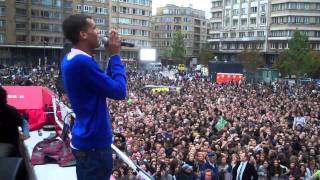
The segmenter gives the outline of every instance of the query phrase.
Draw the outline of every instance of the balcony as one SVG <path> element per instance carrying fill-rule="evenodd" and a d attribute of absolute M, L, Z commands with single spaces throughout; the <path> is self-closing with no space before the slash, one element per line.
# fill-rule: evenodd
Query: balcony
<path fill-rule="evenodd" d="M 194 29 L 194 33 L 196 34 L 200 34 L 200 28 L 196 27 Z"/>
<path fill-rule="evenodd" d="M 222 17 L 214 17 L 216 18 L 211 18 L 210 21 L 212 23 L 222 22 Z"/>
<path fill-rule="evenodd" d="M 257 41 L 265 41 L 266 39 L 266 37 L 245 37 L 239 38 L 241 37 L 237 37 L 235 38 L 225 38 L 221 39 L 221 41 L 232 42 L 236 41 L 238 42 L 242 42 Z"/>
<path fill-rule="evenodd" d="M 219 7 L 211 7 L 210 11 L 212 12 L 216 12 L 221 11 L 223 10 L 222 6 L 217 6 Z"/>

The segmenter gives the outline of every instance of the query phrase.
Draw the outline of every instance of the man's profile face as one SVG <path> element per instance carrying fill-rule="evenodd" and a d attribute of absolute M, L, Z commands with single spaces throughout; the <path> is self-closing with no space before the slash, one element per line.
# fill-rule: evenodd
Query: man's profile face
<path fill-rule="evenodd" d="M 86 31 L 82 31 L 80 36 L 81 36 L 82 39 L 88 43 L 89 47 L 95 49 L 93 48 L 98 48 L 100 45 L 99 40 L 99 36 L 100 30 L 97 28 L 95 23 L 93 19 L 89 18 L 87 20 L 87 27 Z"/>

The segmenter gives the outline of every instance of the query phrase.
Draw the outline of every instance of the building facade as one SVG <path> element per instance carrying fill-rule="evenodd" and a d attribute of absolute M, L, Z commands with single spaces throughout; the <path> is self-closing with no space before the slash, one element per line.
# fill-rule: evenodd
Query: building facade
<path fill-rule="evenodd" d="M 291 38 L 295 30 L 297 29 L 308 36 L 311 49 L 319 51 L 320 49 L 320 0 L 310 0 L 306 1 L 302 0 L 271 0 L 270 7 L 270 29 L 268 35 L 268 51 L 274 61 L 278 54 L 282 52 L 283 50 L 288 48 L 288 42 Z"/>
<path fill-rule="evenodd" d="M 117 29 L 121 37 L 122 41 L 133 43 L 136 46 L 133 48 L 129 48 L 123 47 L 121 53 L 124 60 L 129 61 L 135 61 L 139 59 L 139 50 L 142 48 L 151 48 L 151 38 L 152 24 L 151 20 L 152 16 L 152 0 L 112 0 L 110 10 L 110 28 L 114 28 Z"/>
<path fill-rule="evenodd" d="M 72 0 L 53 0 L 49 1 L 37 0 L 19 0 L 11 1 L 5 0 L 7 1 L 0 1 L 0 52 L 1 56 L 0 59 L 1 63 L 22 62 L 30 61 L 35 62 L 42 61 L 42 63 L 51 63 L 49 62 L 59 60 L 63 42 L 63 37 L 61 25 L 63 18 L 68 15 L 72 14 Z"/>
<path fill-rule="evenodd" d="M 215 54 L 219 60 L 227 61 L 234 60 L 236 55 L 241 51 L 250 50 L 261 52 L 268 62 L 272 63 L 284 49 L 288 48 L 288 42 L 293 34 L 293 31 L 297 29 L 307 34 L 311 43 L 311 48 L 319 51 L 319 33 L 320 25 L 319 21 L 320 11 L 320 1 L 316 0 L 305 1 L 303 0 L 212 0 L 212 10 L 211 8 L 212 17 L 210 21 L 211 24 L 210 37 L 209 41 Z"/>
<path fill-rule="evenodd" d="M 186 53 L 186 57 L 191 58 L 199 56 L 200 49 L 202 45 L 206 43 L 207 39 L 207 21 L 205 18 L 205 12 L 203 11 L 194 9 L 190 7 L 181 7 L 173 5 L 167 5 L 164 7 L 157 8 L 156 16 L 153 17 L 154 21 L 153 32 L 152 39 L 153 37 L 153 47 L 157 49 L 158 56 L 160 59 L 163 58 L 165 52 L 171 48 L 172 43 L 173 35 L 175 31 L 181 31 L 184 35 L 184 40 Z"/>
<path fill-rule="evenodd" d="M 136 44 L 135 48 L 122 48 L 122 54 L 125 59 L 138 59 L 138 53 L 140 48 L 145 47 L 151 47 L 151 9 L 152 0 L 0 0 L 0 63 L 15 63 L 20 62 L 24 64 L 38 64 L 38 62 L 51 64 L 53 62 L 59 62 L 63 52 L 63 48 L 66 41 L 63 37 L 62 26 L 63 19 L 72 14 L 83 13 L 90 15 L 95 21 L 97 26 L 101 31 L 101 36 L 106 36 L 110 28 L 117 28 L 124 42 L 125 41 Z M 103 61 L 107 58 L 103 47 L 96 50 L 96 60 Z"/>
<path fill-rule="evenodd" d="M 212 7 L 211 12 L 212 14 L 210 35 L 210 39 L 208 40 L 211 44 L 215 54 L 219 60 L 227 61 L 234 59 L 235 54 L 245 50 L 254 49 L 261 52 L 266 52 L 267 46 L 267 39 L 266 37 L 269 24 L 268 19 L 268 0 L 212 0 Z"/>

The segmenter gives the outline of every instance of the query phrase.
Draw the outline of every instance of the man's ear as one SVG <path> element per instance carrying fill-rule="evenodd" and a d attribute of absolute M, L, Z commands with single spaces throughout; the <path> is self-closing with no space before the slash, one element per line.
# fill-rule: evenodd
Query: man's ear
<path fill-rule="evenodd" d="M 83 31 L 80 31 L 80 38 L 83 39 L 87 39 L 87 33 Z"/>

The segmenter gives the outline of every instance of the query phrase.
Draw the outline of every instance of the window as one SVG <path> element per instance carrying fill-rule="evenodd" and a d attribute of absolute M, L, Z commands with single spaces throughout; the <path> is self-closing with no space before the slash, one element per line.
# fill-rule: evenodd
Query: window
<path fill-rule="evenodd" d="M 228 38 L 228 33 L 223 33 L 223 38 Z"/>
<path fill-rule="evenodd" d="M 192 29 L 188 26 L 183 26 L 183 30 L 188 31 L 190 31 Z"/>
<path fill-rule="evenodd" d="M 225 26 L 230 26 L 230 18 L 226 18 L 225 22 Z"/>
<path fill-rule="evenodd" d="M 255 14 L 256 12 L 257 14 L 257 7 L 251 7 L 251 13 Z"/>
<path fill-rule="evenodd" d="M 99 7 L 96 8 L 96 13 L 99 14 L 107 14 L 107 8 Z"/>
<path fill-rule="evenodd" d="M 219 39 L 220 38 L 220 34 L 218 33 L 216 33 L 212 35 L 213 39 Z"/>
<path fill-rule="evenodd" d="M 17 35 L 16 37 L 16 41 L 19 42 L 25 42 L 26 40 L 26 36 L 24 35 Z"/>
<path fill-rule="evenodd" d="M 231 38 L 235 38 L 236 37 L 236 33 L 234 32 L 231 33 Z"/>
<path fill-rule="evenodd" d="M 254 37 L 254 32 L 248 32 L 248 37 Z"/>
<path fill-rule="evenodd" d="M 251 18 L 250 20 L 250 24 L 255 25 L 256 23 L 256 18 Z"/>
<path fill-rule="evenodd" d="M 106 23 L 105 24 L 105 19 L 100 18 L 96 18 L 95 21 L 97 25 L 105 25 Z"/>
<path fill-rule="evenodd" d="M 239 15 L 239 10 L 237 9 L 233 9 L 232 13 L 233 11 L 233 16 L 235 16 Z"/>
<path fill-rule="evenodd" d="M 77 10 L 78 12 L 82 12 L 82 5 L 78 4 L 77 6 Z"/>
<path fill-rule="evenodd" d="M 26 9 L 16 8 L 16 15 L 19 16 L 26 16 L 27 14 L 27 10 Z"/>
<path fill-rule="evenodd" d="M 241 25 L 243 26 L 247 25 L 247 19 L 241 19 Z"/>
<path fill-rule="evenodd" d="M 117 7 L 116 6 L 112 6 L 112 12 L 115 12 L 113 13 L 117 12 Z"/>
<path fill-rule="evenodd" d="M 266 12 L 266 4 L 261 4 L 260 7 L 260 11 L 262 12 Z"/>
<path fill-rule="evenodd" d="M 4 28 L 5 26 L 5 22 L 6 24 L 5 20 L 0 20 L 0 28 Z"/>
<path fill-rule="evenodd" d="M 260 19 L 260 24 L 266 24 L 266 17 L 265 16 L 261 16 Z"/>
<path fill-rule="evenodd" d="M 85 6 L 82 8 L 84 8 L 84 12 L 89 12 L 89 7 L 87 5 L 83 5 Z"/>
<path fill-rule="evenodd" d="M 239 32 L 239 36 L 240 38 L 245 37 L 245 32 Z"/>
<path fill-rule="evenodd" d="M 238 25 L 238 19 L 233 19 L 233 24 L 231 25 L 236 26 Z"/>
<path fill-rule="evenodd" d="M 258 37 L 264 37 L 264 31 L 258 31 L 257 34 Z"/>
<path fill-rule="evenodd" d="M 242 8 L 241 11 L 242 16 L 243 15 L 247 15 L 248 13 L 248 9 L 246 8 Z"/>
<path fill-rule="evenodd" d="M 26 27 L 26 22 L 16 22 L 16 29 L 25 29 Z"/>
<path fill-rule="evenodd" d="M 225 11 L 225 15 L 228 16 L 230 15 L 230 11 L 232 11 L 230 9 L 226 9 Z"/>
<path fill-rule="evenodd" d="M 0 43 L 4 43 L 5 41 L 5 34 L 1 33 L 0 34 Z"/>

